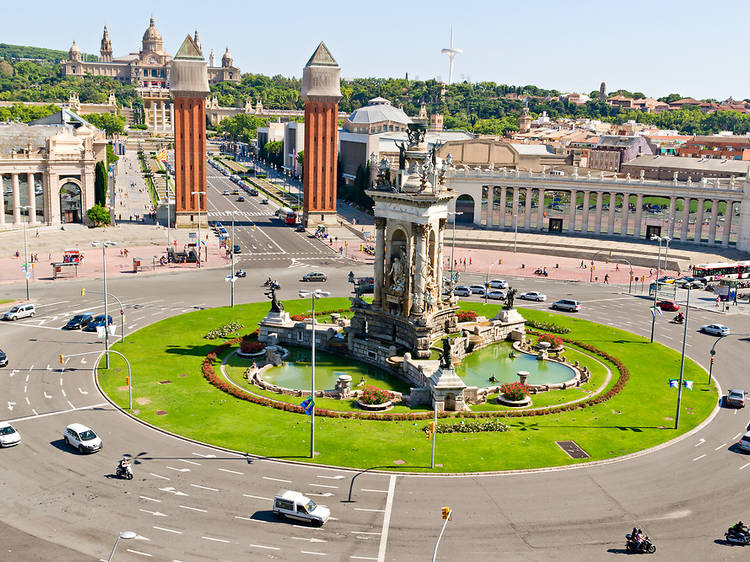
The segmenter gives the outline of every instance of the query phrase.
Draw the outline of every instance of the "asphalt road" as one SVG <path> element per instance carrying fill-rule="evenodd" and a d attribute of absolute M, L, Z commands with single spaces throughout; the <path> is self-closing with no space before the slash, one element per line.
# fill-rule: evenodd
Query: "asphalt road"
<path fill-rule="evenodd" d="M 381 474 L 296 465 L 238 455 L 187 442 L 155 431 L 114 410 L 98 393 L 90 371 L 94 356 L 72 357 L 62 369 L 57 356 L 103 349 L 95 334 L 59 330 L 74 311 L 103 311 L 101 300 L 95 295 L 80 297 L 80 288 L 100 289 L 101 280 L 71 281 L 37 287 L 35 298 L 40 307 L 37 318 L 0 323 L 0 347 L 9 352 L 10 365 L 0 371 L 0 411 L 22 432 L 23 444 L 0 452 L 1 536 L 17 539 L 12 560 L 71 559 L 106 559 L 118 532 L 133 529 L 139 537 L 119 544 L 117 560 L 299 560 L 305 558 L 340 560 L 429 560 L 441 525 L 440 506 L 450 505 L 455 512 L 441 543 L 438 559 L 597 560 L 624 555 L 624 534 L 637 524 L 653 537 L 659 550 L 652 558 L 667 560 L 740 560 L 748 553 L 717 541 L 732 522 L 747 517 L 749 458 L 731 447 L 749 424 L 744 411 L 721 409 L 711 423 L 695 434 L 659 451 L 600 466 L 516 474 L 435 477 Z M 301 272 L 316 265 L 328 272 L 327 290 L 344 297 L 351 290 L 345 276 L 351 268 L 359 276 L 370 272 L 334 256 L 316 240 L 298 240 L 300 236 L 267 215 L 248 215 L 238 239 L 247 250 L 239 264 L 249 272 L 237 285 L 237 303 L 262 300 L 262 281 L 269 275 L 279 279 L 282 299 L 296 297 Z M 124 300 L 127 333 L 166 317 L 195 309 L 228 304 L 227 269 L 109 279 L 109 291 Z M 585 304 L 580 316 L 646 336 L 650 330 L 649 302 L 609 287 L 536 279 L 511 280 L 522 290 L 544 290 L 550 301 L 522 305 L 543 308 L 557 298 L 576 297 Z M 309 493 L 317 502 L 330 506 L 335 519 L 320 529 L 275 520 L 270 516 L 271 498 L 278 489 L 287 487 Z M 747 342 L 732 336 L 720 344 L 714 372 L 723 388 L 747 386 Z M 694 332 L 699 324 L 723 321 L 736 333 L 750 333 L 750 321 L 743 315 L 720 317 L 709 310 L 691 311 L 687 353 L 706 367 L 713 338 Z M 86 423 L 102 436 L 105 448 L 95 455 L 81 456 L 62 445 L 62 429 L 70 422 Z M 210 178 L 209 209 L 261 213 L 263 206 L 249 200 L 243 204 L 213 192 L 231 188 L 231 181 Z M 657 340 L 679 350 L 683 327 L 669 324 L 667 315 L 658 318 Z M 134 481 L 112 479 L 116 462 L 125 452 L 136 458 Z M 4 287 L 2 297 L 22 296 L 23 286 Z M 438 443 L 437 458 L 451 453 Z M 248 449 L 252 451 L 252 428 L 248 428 Z"/>

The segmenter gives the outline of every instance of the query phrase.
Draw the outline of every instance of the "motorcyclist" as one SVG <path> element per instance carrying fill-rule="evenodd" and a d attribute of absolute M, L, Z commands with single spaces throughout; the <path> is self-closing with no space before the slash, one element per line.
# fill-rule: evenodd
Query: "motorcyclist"
<path fill-rule="evenodd" d="M 123 457 L 119 462 L 119 466 L 118 464 L 119 469 L 123 472 L 126 472 L 131 465 L 131 463 L 130 459 L 124 456 Z"/>
<path fill-rule="evenodd" d="M 684 321 L 684 314 L 683 312 L 679 312 L 675 317 L 675 321 L 680 323 Z"/>
<path fill-rule="evenodd" d="M 731 527 L 731 531 L 735 534 L 742 534 L 746 532 L 748 528 L 744 525 L 742 521 L 740 521 Z"/>

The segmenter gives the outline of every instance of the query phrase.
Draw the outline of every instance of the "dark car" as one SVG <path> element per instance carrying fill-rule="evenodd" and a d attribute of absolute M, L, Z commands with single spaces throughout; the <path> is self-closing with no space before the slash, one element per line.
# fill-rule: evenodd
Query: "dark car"
<path fill-rule="evenodd" d="M 93 318 L 83 329 L 83 331 L 88 332 L 93 332 L 97 331 L 97 326 L 104 326 L 104 314 L 98 315 Z M 113 321 L 111 315 L 108 315 L 108 324 L 111 325 Z"/>
<path fill-rule="evenodd" d="M 244 196 L 241 196 L 237 197 L 237 202 L 245 202 L 245 198 Z"/>
<path fill-rule="evenodd" d="M 239 244 L 234 244 L 233 247 L 233 253 L 236 254 L 240 254 L 241 252 L 241 248 Z"/>
<path fill-rule="evenodd" d="M 306 229 L 304 225 L 302 224 L 298 224 L 295 228 L 295 232 L 306 232 Z"/>
<path fill-rule="evenodd" d="M 0 367 L 4 367 L 8 365 L 8 360 L 7 356 L 4 351 L 0 350 Z"/>
<path fill-rule="evenodd" d="M 247 274 L 248 273 L 241 269 L 240 269 L 235 272 L 235 276 L 239 278 L 245 278 Z"/>
<path fill-rule="evenodd" d="M 75 314 L 63 327 L 63 329 L 70 330 L 84 329 L 94 318 L 94 315 L 90 313 Z"/>

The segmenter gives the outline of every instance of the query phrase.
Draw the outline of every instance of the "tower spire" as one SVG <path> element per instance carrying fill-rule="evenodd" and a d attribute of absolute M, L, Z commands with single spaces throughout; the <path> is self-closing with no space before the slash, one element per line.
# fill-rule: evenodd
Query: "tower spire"
<path fill-rule="evenodd" d="M 449 58 L 449 69 L 448 84 L 452 83 L 453 79 L 454 59 L 456 55 L 463 53 L 462 49 L 455 48 L 453 44 L 453 27 L 451 24 L 450 31 L 450 44 L 448 48 L 443 48 L 441 51 L 442 54 L 446 54 Z"/>

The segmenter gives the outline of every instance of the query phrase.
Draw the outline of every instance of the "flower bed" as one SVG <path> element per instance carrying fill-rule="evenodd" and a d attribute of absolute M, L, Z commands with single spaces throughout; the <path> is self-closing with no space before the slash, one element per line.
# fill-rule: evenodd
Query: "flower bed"
<path fill-rule="evenodd" d="M 445 424 L 436 424 L 435 429 L 435 433 L 466 433 L 489 432 L 504 432 L 509 430 L 509 426 L 503 422 L 497 419 L 482 421 L 472 421 L 468 422 L 462 421 Z M 422 429 L 425 433 L 429 433 L 430 426 L 424 426 Z"/>
<path fill-rule="evenodd" d="M 507 383 L 500 386 L 499 392 L 505 396 L 509 401 L 520 401 L 530 394 L 530 388 L 528 385 L 517 382 Z"/>
<path fill-rule="evenodd" d="M 471 322 L 476 320 L 478 316 L 476 312 L 471 310 L 461 310 L 457 312 L 457 318 L 458 322 Z"/>
<path fill-rule="evenodd" d="M 244 327 L 243 324 L 236 322 L 231 322 L 207 333 L 203 338 L 210 339 L 219 339 L 226 338 L 235 333 Z"/>
<path fill-rule="evenodd" d="M 565 327 L 559 325 L 552 322 L 548 322 L 533 320 L 526 320 L 526 324 L 527 328 L 529 327 L 545 331 L 560 334 L 566 334 L 570 332 L 570 328 Z"/>
<path fill-rule="evenodd" d="M 392 398 L 392 393 L 370 385 L 367 385 L 362 391 L 359 397 L 359 401 L 367 405 L 375 405 L 382 404 L 391 400 Z"/>

